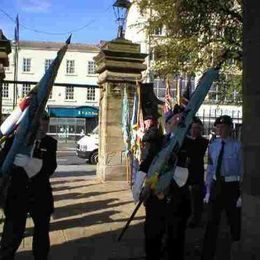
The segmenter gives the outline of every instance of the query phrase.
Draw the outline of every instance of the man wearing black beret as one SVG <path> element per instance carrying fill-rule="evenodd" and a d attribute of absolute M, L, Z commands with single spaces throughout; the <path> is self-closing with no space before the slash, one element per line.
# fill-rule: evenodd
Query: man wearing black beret
<path fill-rule="evenodd" d="M 233 129 L 233 125 L 232 118 L 227 115 L 222 115 L 216 119 L 214 126 L 215 125 L 219 138 L 216 138 L 209 146 L 208 153 L 209 151 L 209 164 L 208 164 L 206 181 L 207 189 L 207 193 L 205 197 L 205 202 L 207 202 L 209 207 L 208 220 L 204 239 L 202 260 L 207 260 L 214 259 L 218 229 L 221 217 L 222 210 L 225 210 L 228 218 L 228 223 L 230 226 L 231 235 L 234 242 L 240 240 L 241 207 L 240 186 L 240 182 L 242 175 L 243 168 L 242 163 L 242 155 L 240 142 L 231 138 L 231 134 Z"/>

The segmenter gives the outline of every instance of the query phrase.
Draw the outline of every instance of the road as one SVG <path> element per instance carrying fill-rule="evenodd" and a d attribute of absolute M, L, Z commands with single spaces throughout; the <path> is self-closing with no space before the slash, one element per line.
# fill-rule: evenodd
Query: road
<path fill-rule="evenodd" d="M 88 163 L 86 159 L 78 158 L 76 154 L 75 150 L 72 149 L 70 150 L 57 151 L 57 160 L 58 166 L 55 173 L 55 177 L 81 177 L 83 176 L 87 178 L 95 178 L 96 174 L 96 165 L 92 165 Z"/>

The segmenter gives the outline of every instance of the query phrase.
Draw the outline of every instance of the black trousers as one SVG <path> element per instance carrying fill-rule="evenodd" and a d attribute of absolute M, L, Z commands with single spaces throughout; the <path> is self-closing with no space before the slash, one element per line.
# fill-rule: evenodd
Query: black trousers
<path fill-rule="evenodd" d="M 196 225 L 200 223 L 203 209 L 203 184 L 193 184 L 188 187 L 190 187 L 191 199 L 191 213 L 190 224 L 194 224 Z"/>
<path fill-rule="evenodd" d="M 50 214 L 41 214 L 43 213 L 36 210 L 32 209 L 16 204 L 12 204 L 14 205 L 5 210 L 5 215 L 6 217 L 3 229 L 2 240 L 1 238 L 0 259 L 3 260 L 14 260 L 15 254 L 21 243 L 25 229 L 27 215 L 28 211 L 34 222 L 33 241 L 33 254 L 35 260 L 47 260 L 50 246 L 49 234 L 49 230 Z"/>
<path fill-rule="evenodd" d="M 217 188 L 216 182 L 213 182 L 210 197 L 208 208 L 208 220 L 204 238 L 202 257 L 203 260 L 207 260 L 214 259 L 215 254 L 218 231 L 222 210 L 225 210 L 230 228 L 231 235 L 233 240 L 237 242 L 240 238 L 241 224 L 241 208 L 237 208 L 236 205 L 238 199 L 240 195 L 239 182 L 221 182 Z"/>
<path fill-rule="evenodd" d="M 161 259 L 162 255 L 167 255 L 168 259 L 183 260 L 184 258 L 185 235 L 187 220 L 189 216 L 190 212 L 190 204 L 189 197 L 184 196 L 181 198 L 177 198 L 173 196 L 170 200 L 166 198 L 160 201 L 156 196 L 151 195 L 145 205 L 146 209 L 146 216 L 144 229 L 145 237 L 145 242 L 146 260 L 157 260 Z"/>

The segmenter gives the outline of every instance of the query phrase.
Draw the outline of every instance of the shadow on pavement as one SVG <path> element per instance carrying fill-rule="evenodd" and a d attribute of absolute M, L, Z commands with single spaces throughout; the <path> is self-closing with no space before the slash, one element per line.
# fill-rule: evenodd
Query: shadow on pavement
<path fill-rule="evenodd" d="M 51 177 L 51 181 L 52 185 L 61 185 L 63 184 L 77 182 L 75 183 L 86 181 L 86 179 L 81 179 L 77 178 L 77 179 L 61 180 L 53 180 Z"/>
<path fill-rule="evenodd" d="M 76 193 L 60 194 L 54 195 L 55 202 L 56 201 L 61 200 L 65 200 L 78 199 L 90 197 L 95 196 L 101 195 L 115 193 L 124 191 L 122 190 L 114 190 L 116 191 L 102 192 L 97 192 L 81 193 Z"/>
<path fill-rule="evenodd" d="M 58 259 L 67 260 L 117 260 L 144 259 L 143 245 L 142 224 L 136 224 L 138 225 L 131 226 L 127 232 L 127 233 L 121 242 L 117 242 L 117 238 L 121 230 L 119 229 L 115 231 L 109 232 L 105 232 L 101 234 L 91 236 L 78 239 L 64 243 L 60 245 L 56 245 L 51 247 L 50 256 L 50 260 Z M 17 260 L 31 260 L 31 252 L 26 252 L 22 252 L 17 254 Z"/>
<path fill-rule="evenodd" d="M 55 177 L 81 177 L 86 176 L 84 177 L 91 176 L 93 177 L 96 176 L 96 171 L 89 171 L 81 170 L 83 171 L 79 171 L 63 172 L 57 172 L 55 173 Z"/>
<path fill-rule="evenodd" d="M 52 238 L 55 237 L 51 247 L 50 260 L 111 260 L 136 260 L 144 259 L 143 213 L 138 214 L 126 232 L 121 242 L 117 242 L 117 238 L 134 207 L 127 184 L 121 183 L 91 183 L 87 181 L 84 183 L 81 178 L 78 179 L 79 185 L 75 179 L 67 181 L 58 177 L 52 180 L 56 207 L 50 227 Z M 194 229 L 187 229 L 186 236 L 186 241 L 185 260 L 200 260 L 200 256 L 206 220 L 206 210 L 203 214 L 202 226 Z M 222 217 L 217 248 L 217 260 L 230 260 L 230 244 L 229 231 L 224 218 Z M 30 248 L 28 245 L 23 249 L 28 251 L 18 252 L 16 260 L 32 260 Z M 33 228 L 27 228 L 28 236 L 26 239 L 31 239 Z"/>

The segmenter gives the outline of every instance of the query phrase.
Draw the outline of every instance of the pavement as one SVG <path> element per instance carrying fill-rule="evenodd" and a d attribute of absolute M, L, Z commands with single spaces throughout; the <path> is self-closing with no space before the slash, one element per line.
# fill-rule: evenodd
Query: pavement
<path fill-rule="evenodd" d="M 144 259 L 143 241 L 144 241 L 143 231 L 144 209 L 142 206 L 120 242 L 116 241 L 118 236 L 135 206 L 132 200 L 131 193 L 127 182 L 112 182 L 100 183 L 95 177 L 77 176 L 65 176 L 64 172 L 59 172 L 51 179 L 55 201 L 55 212 L 52 217 L 50 227 L 50 233 L 51 247 L 49 259 L 78 260 L 117 260 Z M 186 260 L 199 260 L 204 229 L 203 226 L 195 229 L 187 229 L 186 256 Z M 33 259 L 31 251 L 32 237 L 32 220 L 28 218 L 26 231 L 26 235 L 18 251 L 16 260 L 28 260 Z M 216 259 L 230 259 L 228 254 L 230 245 L 227 230 L 222 228 L 220 234 L 218 256 Z"/>
<path fill-rule="evenodd" d="M 132 200 L 128 182 L 110 182 L 102 183 L 96 179 L 91 170 L 83 176 L 82 169 L 69 172 L 70 166 L 63 165 L 58 167 L 56 174 L 51 180 L 52 184 L 55 201 L 55 211 L 51 219 L 50 232 L 51 247 L 49 259 L 78 259 L 101 260 L 109 259 L 113 260 L 120 259 L 129 259 L 129 257 L 144 256 L 142 243 L 143 239 L 142 226 L 144 212 L 141 208 L 126 235 L 121 242 L 117 242 L 117 237 L 135 205 Z M 32 233 L 33 224 L 31 218 L 27 218 L 26 236 L 23 240 L 16 257 L 17 260 L 28 260 L 33 259 L 31 255 Z M 2 223 L 0 223 L 0 229 L 2 232 Z M 63 171 L 66 166 L 68 171 Z"/>
<path fill-rule="evenodd" d="M 132 197 L 131 191 L 128 183 L 124 181 L 118 181 L 101 183 L 96 177 L 96 166 L 83 164 L 79 159 L 74 159 L 74 164 L 67 160 L 66 157 L 58 157 L 59 165 L 55 173 L 51 180 L 55 202 L 55 211 L 51 219 L 50 230 L 51 249 L 49 259 L 76 260 L 133 260 L 144 259 L 144 247 L 143 243 L 144 239 L 143 230 L 144 210 L 142 205 L 137 214 L 120 242 L 116 241 L 118 236 L 130 215 L 135 207 Z M 185 260 L 199 260 L 206 219 L 206 213 L 204 213 L 201 226 L 194 229 L 187 229 L 186 236 Z M 28 216 L 26 230 L 26 234 L 18 250 L 16 260 L 33 260 L 31 251 L 33 226 L 32 220 Z M 216 259 L 229 260 L 230 240 L 227 226 L 224 217 L 219 235 L 217 255 Z M 3 222 L 0 217 L 0 231 L 2 231 Z"/>

